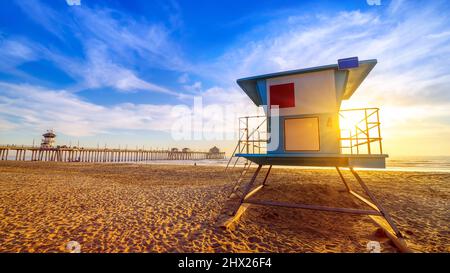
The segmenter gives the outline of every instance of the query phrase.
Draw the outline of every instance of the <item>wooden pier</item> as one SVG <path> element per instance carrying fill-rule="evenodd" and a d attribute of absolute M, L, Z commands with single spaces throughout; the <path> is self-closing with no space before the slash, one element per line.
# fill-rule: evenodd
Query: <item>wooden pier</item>
<path fill-rule="evenodd" d="M 156 150 L 134 149 L 135 150 L 123 149 L 95 148 L 63 148 L 59 147 L 55 148 L 30 147 L 20 146 L 11 146 L 0 146 L 0 160 L 33 161 L 47 161 L 70 162 L 136 162 L 158 160 L 193 160 L 216 159 L 225 159 L 225 152 L 213 153 L 209 152 L 187 151 Z"/>

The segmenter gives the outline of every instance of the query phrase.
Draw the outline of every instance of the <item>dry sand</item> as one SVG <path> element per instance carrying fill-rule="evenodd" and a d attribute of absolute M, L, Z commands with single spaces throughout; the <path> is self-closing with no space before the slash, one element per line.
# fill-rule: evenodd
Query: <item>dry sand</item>
<path fill-rule="evenodd" d="M 0 162 L 0 252 L 66 252 L 66 244 L 73 240 L 80 242 L 82 252 L 366 252 L 366 244 L 371 240 L 381 241 L 382 252 L 396 252 L 396 248 L 380 233 L 368 217 L 362 216 L 282 208 L 252 207 L 245 213 L 234 229 L 229 231 L 218 228 L 216 222 L 231 186 L 222 167 L 151 165 L 24 162 Z M 450 174 L 376 171 L 360 171 L 361 176 L 397 222 L 400 229 L 406 235 L 408 243 L 414 250 L 424 252 L 450 252 L 449 216 Z M 256 194 L 254 198 L 348 207 L 364 208 L 347 193 L 335 170 L 274 169 L 269 179 L 268 186 Z M 350 173 L 343 174 L 350 179 Z"/>

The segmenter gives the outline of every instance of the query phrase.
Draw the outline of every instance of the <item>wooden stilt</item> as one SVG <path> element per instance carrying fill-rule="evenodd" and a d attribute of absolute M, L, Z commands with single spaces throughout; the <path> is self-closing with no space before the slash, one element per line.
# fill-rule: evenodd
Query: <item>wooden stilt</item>
<path fill-rule="evenodd" d="M 361 178 L 353 168 L 349 166 L 349 169 L 360 185 L 361 187 L 370 199 L 370 201 L 352 190 L 346 181 L 338 167 L 336 168 L 349 193 L 364 203 L 380 213 L 380 216 L 369 216 L 375 224 L 376 224 L 385 231 L 385 233 L 399 249 L 402 252 L 410 252 L 412 251 L 408 248 L 403 236 L 397 227 L 395 223 L 389 214 L 378 201 Z"/>
<path fill-rule="evenodd" d="M 265 177 L 263 182 L 262 185 L 266 185 L 267 180 L 272 168 L 272 165 L 270 165 Z"/>
<path fill-rule="evenodd" d="M 412 251 L 408 248 L 403 236 L 397 227 L 395 223 L 389 214 L 370 191 L 358 174 L 354 170 L 354 169 L 350 167 L 350 170 L 357 180 L 366 193 L 370 198 L 373 202 L 375 207 L 376 206 L 379 210 L 383 217 L 379 218 L 371 217 L 372 220 L 385 231 L 386 234 L 402 252 L 410 252 Z M 384 218 L 385 222 L 383 224 L 383 218 Z"/>
<path fill-rule="evenodd" d="M 338 166 L 336 166 L 336 169 L 341 179 L 346 187 L 347 191 L 350 192 L 351 192 L 351 190 L 345 179 L 342 174 Z"/>
<path fill-rule="evenodd" d="M 253 201 L 248 200 L 250 201 L 245 201 L 245 203 L 258 205 L 269 206 L 283 207 L 292 208 L 298 208 L 303 209 L 323 211 L 334 212 L 354 214 L 367 215 L 375 215 L 380 216 L 381 214 L 380 212 L 372 210 L 367 210 L 348 208 L 339 208 L 323 206 L 314 205 L 300 204 L 295 204 L 282 202 L 266 201 L 261 201 L 251 200 Z"/>
<path fill-rule="evenodd" d="M 397 236 L 401 238 L 403 237 L 401 233 L 396 226 L 389 214 L 377 200 L 374 195 L 373 195 L 360 177 L 354 170 L 351 166 L 350 170 L 366 193 L 374 204 L 379 210 L 392 228 L 395 232 Z"/>

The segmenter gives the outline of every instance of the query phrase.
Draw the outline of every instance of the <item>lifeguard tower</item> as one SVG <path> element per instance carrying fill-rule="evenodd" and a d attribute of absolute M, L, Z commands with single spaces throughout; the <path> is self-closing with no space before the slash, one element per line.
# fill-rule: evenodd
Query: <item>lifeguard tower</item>
<path fill-rule="evenodd" d="M 231 218 L 224 222 L 223 226 L 227 227 L 237 220 L 249 205 L 273 206 L 365 215 L 369 215 L 403 251 L 407 251 L 403 236 L 388 213 L 376 199 L 354 168 L 358 167 L 369 168 L 384 168 L 387 155 L 383 153 L 378 108 L 368 108 L 341 110 L 341 102 L 350 98 L 377 63 L 377 60 L 359 61 L 357 56 L 340 60 L 335 64 L 250 77 L 237 80 L 238 84 L 255 104 L 264 108 L 265 116 L 243 117 L 239 119 L 239 141 L 227 166 L 229 176 L 234 184 L 229 200 L 236 200 L 231 210 Z M 249 198 L 265 186 L 273 165 L 335 167 L 348 192 L 367 205 L 371 209 L 340 208 L 328 207 L 311 204 L 295 204 L 272 201 L 257 201 Z M 341 168 L 348 168 L 367 196 L 366 198 L 352 190 L 341 172 Z M 244 167 L 236 178 L 230 170 L 238 166 L 239 159 L 245 159 Z M 256 182 L 259 174 L 266 169 L 260 184 Z M 252 164 L 257 167 L 252 169 Z M 250 172 L 251 177 L 246 176 Z"/>
<path fill-rule="evenodd" d="M 55 130 L 48 130 L 42 135 L 43 137 L 41 143 L 41 148 L 53 148 L 55 145 L 56 135 L 54 131 Z"/>

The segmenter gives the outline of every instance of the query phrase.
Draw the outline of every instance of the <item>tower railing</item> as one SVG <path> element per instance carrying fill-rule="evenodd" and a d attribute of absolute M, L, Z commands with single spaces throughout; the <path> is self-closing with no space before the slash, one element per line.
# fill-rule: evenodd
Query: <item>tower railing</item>
<path fill-rule="evenodd" d="M 232 162 L 236 154 L 244 153 L 249 154 L 263 154 L 267 153 L 268 133 L 267 116 L 246 116 L 244 117 L 240 117 L 238 121 L 239 125 L 239 129 L 238 134 L 239 139 L 237 144 L 227 164 L 226 169 L 232 168 L 233 169 L 239 161 L 239 157 Z"/>
<path fill-rule="evenodd" d="M 248 116 L 246 117 L 239 117 L 239 133 L 240 139 L 238 144 L 240 153 L 253 154 L 257 154 L 266 153 L 267 151 L 268 134 L 267 133 L 267 116 Z"/>
<path fill-rule="evenodd" d="M 340 154 L 383 154 L 381 131 L 379 117 L 379 108 L 358 108 L 356 109 L 348 109 L 340 110 L 339 115 L 340 136 L 339 140 Z M 230 159 L 236 154 L 267 154 L 267 144 L 269 140 L 269 127 L 266 116 L 247 116 L 239 118 L 239 140 Z"/>
<path fill-rule="evenodd" d="M 342 154 L 383 154 L 380 123 L 379 118 L 379 108 L 358 108 L 356 109 L 347 109 L 339 111 L 340 125 L 340 148 Z"/>

